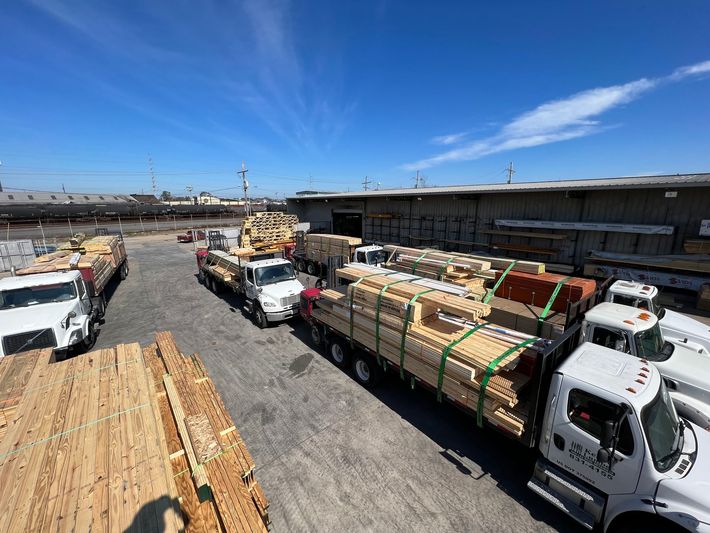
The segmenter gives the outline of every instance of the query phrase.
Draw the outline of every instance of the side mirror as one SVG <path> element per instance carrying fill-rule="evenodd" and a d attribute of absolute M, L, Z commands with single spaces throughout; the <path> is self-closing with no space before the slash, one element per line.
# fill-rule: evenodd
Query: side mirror
<path fill-rule="evenodd" d="M 623 338 L 619 340 L 615 341 L 614 349 L 617 351 L 621 352 L 625 352 L 626 350 L 626 342 Z"/>
<path fill-rule="evenodd" d="M 70 311 L 67 316 L 69 319 L 73 319 L 76 318 L 77 315 L 76 314 L 74 311 Z"/>
<path fill-rule="evenodd" d="M 608 449 L 604 448 L 600 448 L 597 453 L 597 462 L 602 463 L 600 464 L 607 463 L 608 463 L 610 459 L 610 453 Z"/>
<path fill-rule="evenodd" d="M 605 420 L 601 430 L 600 442 L 600 446 L 604 449 L 610 449 L 613 444 L 615 433 L 615 424 L 613 420 Z"/>

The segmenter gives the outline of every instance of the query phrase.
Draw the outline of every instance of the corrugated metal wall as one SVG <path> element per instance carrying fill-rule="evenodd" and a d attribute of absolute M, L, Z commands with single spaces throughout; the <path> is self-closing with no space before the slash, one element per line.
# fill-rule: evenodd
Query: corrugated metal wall
<path fill-rule="evenodd" d="M 683 240 L 698 236 L 701 219 L 710 219 L 710 188 L 678 188 L 676 198 L 665 198 L 665 189 L 650 189 L 573 191 L 486 194 L 470 196 L 426 196 L 401 199 L 379 197 L 356 200 L 311 200 L 289 201 L 289 211 L 297 214 L 302 221 L 310 221 L 314 228 L 331 231 L 332 212 L 339 210 L 361 210 L 363 214 L 363 234 L 366 240 L 397 243 L 409 246 L 437 246 L 443 249 L 460 251 L 489 250 L 495 254 L 581 266 L 589 250 L 641 254 L 662 254 L 683 253 Z M 595 231 L 543 230 L 495 227 L 495 220 L 500 218 L 668 225 L 675 227 L 674 235 L 648 235 Z M 487 234 L 486 230 L 523 231 L 566 235 L 563 240 Z M 536 247 L 539 253 L 490 249 L 490 244 L 497 244 Z"/>

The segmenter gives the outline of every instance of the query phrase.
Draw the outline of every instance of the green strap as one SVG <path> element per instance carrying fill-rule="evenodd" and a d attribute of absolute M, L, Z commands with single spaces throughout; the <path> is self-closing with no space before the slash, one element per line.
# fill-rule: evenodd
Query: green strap
<path fill-rule="evenodd" d="M 422 259 L 432 251 L 425 251 L 420 257 L 416 259 L 412 267 L 412 269 L 411 274 L 415 274 L 418 264 L 421 260 Z"/>
<path fill-rule="evenodd" d="M 440 282 L 443 278 L 444 272 L 446 268 L 455 258 L 457 257 L 453 256 L 445 262 L 441 267 L 437 277 Z"/>
<path fill-rule="evenodd" d="M 396 280 L 382 287 L 378 295 L 375 313 L 375 344 L 377 361 L 382 367 L 382 363 L 380 353 L 380 310 L 382 298 L 384 294 L 390 286 L 396 285 L 396 284 L 408 281 L 413 281 L 420 278 L 413 279 L 404 279 Z"/>
<path fill-rule="evenodd" d="M 436 289 L 428 289 L 415 294 L 408 303 L 407 312 L 403 325 L 400 347 L 400 376 L 403 381 L 404 379 L 404 367 L 405 353 L 406 335 L 408 331 L 411 317 L 412 307 L 420 295 L 422 295 L 433 291 Z"/>
<path fill-rule="evenodd" d="M 514 261 L 508 266 L 499 279 L 495 284 L 492 290 L 487 294 L 482 302 L 487 304 L 494 295 L 496 291 L 503 281 L 504 279 L 517 263 L 518 260 Z"/>
<path fill-rule="evenodd" d="M 550 309 L 562 287 L 572 276 L 568 276 L 558 282 L 550 298 L 538 319 L 537 331 L 537 335 L 540 336 L 543 324 L 546 317 L 550 310 Z"/>
<path fill-rule="evenodd" d="M 349 311 L 350 309 L 350 321 L 349 328 L 350 344 L 352 348 L 354 344 L 353 338 L 354 320 L 354 290 L 360 282 L 367 278 L 379 275 L 388 275 L 391 273 L 386 273 L 382 274 L 378 273 L 361 277 L 352 284 L 352 290 L 350 294 Z M 347 289 L 350 290 L 350 288 Z"/>
<path fill-rule="evenodd" d="M 474 333 L 488 324 L 489 323 L 484 322 L 479 324 L 466 332 L 459 338 L 451 342 L 442 352 L 442 353 L 438 376 L 437 391 L 437 399 L 440 403 L 442 399 L 442 391 L 444 372 L 446 361 L 451 351 L 454 347 Z"/>
<path fill-rule="evenodd" d="M 514 346 L 507 350 L 497 358 L 490 362 L 486 369 L 483 379 L 480 386 L 477 408 L 477 423 L 478 427 L 482 427 L 483 413 L 486 388 L 496 366 L 505 359 L 520 349 L 540 339 L 532 337 Z"/>

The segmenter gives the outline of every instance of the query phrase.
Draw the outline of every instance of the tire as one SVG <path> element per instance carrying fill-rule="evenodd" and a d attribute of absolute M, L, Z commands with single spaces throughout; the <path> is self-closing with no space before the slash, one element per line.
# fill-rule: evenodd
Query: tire
<path fill-rule="evenodd" d="M 213 286 L 213 291 L 215 294 L 219 294 L 223 291 L 223 286 L 221 282 L 215 279 L 212 280 Z"/>
<path fill-rule="evenodd" d="M 351 352 L 350 347 L 345 340 L 339 338 L 335 338 L 328 344 L 328 356 L 334 365 L 340 368 L 346 368 L 350 365 L 351 357 Z"/>
<path fill-rule="evenodd" d="M 317 325 L 312 325 L 310 330 L 312 343 L 317 347 L 321 346 L 323 340 L 321 332 Z"/>
<path fill-rule="evenodd" d="M 355 379 L 365 388 L 373 388 L 379 380 L 380 376 L 380 369 L 375 359 L 367 354 L 359 353 L 353 357 L 353 362 L 352 366 Z"/>
<path fill-rule="evenodd" d="M 96 340 L 96 333 L 94 329 L 94 324 L 90 322 L 88 329 L 88 334 L 79 344 L 79 348 L 81 353 L 85 353 L 92 349 L 95 344 Z"/>
<path fill-rule="evenodd" d="M 301 259 L 299 259 L 296 264 L 297 271 L 304 272 L 306 271 L 306 266 L 305 262 Z"/>
<path fill-rule="evenodd" d="M 316 274 L 316 268 L 314 263 L 310 262 L 307 265 L 306 269 L 308 274 L 313 276 L 314 275 Z"/>
<path fill-rule="evenodd" d="M 197 275 L 198 282 L 201 284 L 204 284 L 205 282 L 205 277 L 204 273 L 200 270 Z"/>
<path fill-rule="evenodd" d="M 125 280 L 127 277 L 128 273 L 128 269 L 127 262 L 125 262 L 121 265 L 120 269 L 119 274 L 121 280 Z"/>
<path fill-rule="evenodd" d="M 105 315 L 106 303 L 105 297 L 103 293 L 101 294 L 100 294 L 98 298 L 97 309 L 97 316 L 99 319 L 103 317 Z"/>
<path fill-rule="evenodd" d="M 268 327 L 268 321 L 264 312 L 260 306 L 256 306 L 254 310 L 253 317 L 254 324 L 261 329 L 264 329 Z"/>

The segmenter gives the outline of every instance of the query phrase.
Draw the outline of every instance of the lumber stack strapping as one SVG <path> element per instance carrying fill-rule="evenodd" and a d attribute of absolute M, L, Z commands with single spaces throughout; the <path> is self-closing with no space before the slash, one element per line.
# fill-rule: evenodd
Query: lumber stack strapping
<path fill-rule="evenodd" d="M 169 467 L 165 437 L 156 404 L 153 383 L 145 369 L 139 344 L 129 344 L 98 351 L 57 363 L 50 362 L 51 350 L 6 357 L 0 361 L 0 373 L 6 375 L 6 365 L 12 368 L 15 357 L 34 357 L 36 361 L 23 382 L 22 393 L 0 444 L 0 531 L 106 531 L 147 530 L 180 531 L 184 526 L 174 479 Z"/>
<path fill-rule="evenodd" d="M 182 356 L 169 332 L 156 335 L 157 342 L 142 349 L 138 344 L 121 345 L 55 363 L 51 359 L 51 350 L 37 350 L 0 359 L 0 473 L 0 506 L 0 531 L 91 530 L 191 531 L 200 532 L 226 531 L 267 532 L 268 502 L 254 476 L 254 463 L 198 356 Z"/>
<path fill-rule="evenodd" d="M 345 264 L 351 261 L 351 251 L 353 247 L 358 246 L 362 244 L 362 238 L 328 234 L 306 234 L 305 241 L 306 255 L 309 259 L 323 263 L 327 263 L 328 257 L 333 256 L 342 256 Z"/>
<path fill-rule="evenodd" d="M 568 276 L 550 273 L 545 273 L 537 275 L 510 271 L 496 291 L 496 296 L 544 308 L 548 303 L 558 283 L 564 280 Z M 553 303 L 551 309 L 562 313 L 566 312 L 568 303 L 577 302 L 593 294 L 596 289 L 596 281 L 587 279 L 574 277 L 570 277 L 562 286 Z M 503 272 L 496 272 L 496 282 L 501 276 Z"/>
<path fill-rule="evenodd" d="M 486 304 L 436 291 L 420 295 L 409 315 L 407 311 L 411 297 L 423 288 L 405 281 L 390 286 L 380 299 L 379 328 L 379 352 L 381 356 L 399 366 L 404 320 L 410 320 L 404 339 L 405 369 L 433 387 L 437 386 L 440 365 L 443 351 L 455 341 L 460 339 L 478 321 L 491 310 Z M 443 392 L 469 408 L 477 409 L 481 381 L 488 366 L 503 353 L 514 348 L 529 336 L 489 324 L 452 347 L 444 367 Z M 335 290 L 324 290 L 313 314 L 316 318 L 349 337 L 352 309 L 353 339 L 373 351 L 377 351 L 377 300 L 382 288 L 391 281 L 383 275 L 363 279 L 357 286 L 350 284 L 345 293 Z M 517 410 L 519 396 L 529 379 L 526 373 L 515 370 L 521 357 L 537 357 L 533 348 L 515 348 L 509 357 L 495 364 L 484 402 L 484 415 L 489 421 L 519 435 L 525 430 L 525 414 Z M 362 273 L 355 266 L 338 269 L 338 276 L 347 279 L 360 279 Z M 440 314 L 439 309 L 462 319 Z"/>
<path fill-rule="evenodd" d="M 294 236 L 294 227 L 298 223 L 298 219 L 296 215 L 291 215 L 280 212 L 260 212 L 245 218 L 242 223 L 241 240 L 241 246 L 246 247 L 253 246 L 257 243 L 264 242 L 271 242 L 289 240 L 293 240 Z"/>

